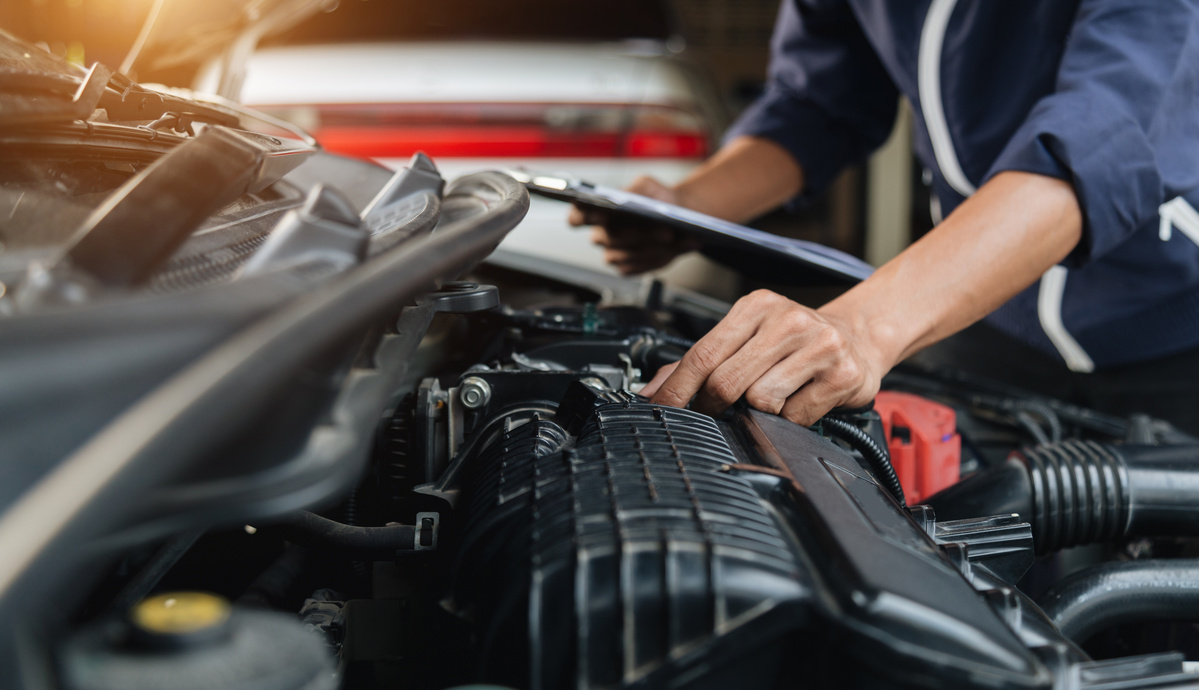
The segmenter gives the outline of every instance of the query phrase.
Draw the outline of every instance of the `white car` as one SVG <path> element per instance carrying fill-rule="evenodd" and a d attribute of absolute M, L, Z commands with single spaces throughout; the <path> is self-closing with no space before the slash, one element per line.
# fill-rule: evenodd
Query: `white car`
<path fill-rule="evenodd" d="M 502 12 L 478 2 L 450 2 L 442 14 L 452 15 L 452 28 L 439 23 L 436 9 L 414 10 L 411 3 L 351 1 L 257 50 L 247 63 L 241 101 L 303 126 L 330 151 L 374 159 L 394 168 L 404 165 L 416 150 L 428 153 L 448 177 L 488 169 L 515 169 L 567 175 L 618 188 L 645 173 L 667 182 L 678 180 L 708 155 L 725 122 L 722 109 L 708 78 L 680 54 L 681 42 L 672 33 L 665 9 L 652 2 L 616 2 L 585 11 L 578 4 L 555 2 L 502 3 Z M 566 208 L 560 203 L 536 199 L 526 222 L 503 244 L 506 248 L 604 270 L 601 252 L 590 244 L 589 233 L 566 229 Z M 512 16 L 540 17 L 539 21 L 504 22 Z"/>

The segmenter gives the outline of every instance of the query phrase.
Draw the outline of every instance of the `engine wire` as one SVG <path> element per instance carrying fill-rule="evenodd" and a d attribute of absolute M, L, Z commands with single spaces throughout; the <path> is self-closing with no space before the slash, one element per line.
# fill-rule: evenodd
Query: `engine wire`
<path fill-rule="evenodd" d="M 844 441 L 860 453 L 868 461 L 878 480 L 896 500 L 901 507 L 906 507 L 906 500 L 902 486 L 896 474 L 888 451 L 877 443 L 870 435 L 848 420 L 829 415 L 821 419 L 821 425 L 825 432 Z"/>

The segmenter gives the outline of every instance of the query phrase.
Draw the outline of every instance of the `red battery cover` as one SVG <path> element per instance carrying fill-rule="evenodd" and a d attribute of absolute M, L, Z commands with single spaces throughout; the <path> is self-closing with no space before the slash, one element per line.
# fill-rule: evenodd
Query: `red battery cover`
<path fill-rule="evenodd" d="M 961 438 L 956 432 L 956 413 L 952 408 L 912 394 L 884 391 L 875 396 L 875 409 L 881 416 L 893 464 L 909 504 L 913 505 L 958 481 L 960 477 L 961 451 Z"/>

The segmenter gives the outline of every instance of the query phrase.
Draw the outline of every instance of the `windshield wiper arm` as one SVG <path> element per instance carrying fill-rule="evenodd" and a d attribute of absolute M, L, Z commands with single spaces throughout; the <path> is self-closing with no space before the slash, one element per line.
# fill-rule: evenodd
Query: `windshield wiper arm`
<path fill-rule="evenodd" d="M 157 120 L 169 114 L 190 116 L 190 120 L 235 127 L 240 123 L 238 114 L 227 109 L 162 93 L 143 87 L 122 74 L 114 73 L 111 77 L 109 87 L 98 102 L 98 107 L 105 109 L 111 122 Z"/>
<path fill-rule="evenodd" d="M 72 75 L 17 70 L 0 72 L 0 91 L 11 94 L 29 93 L 30 97 L 7 100 L 0 111 L 0 127 L 91 119 L 96 109 L 105 109 L 110 122 L 155 121 L 169 114 L 187 116 L 189 120 L 228 126 L 238 126 L 239 114 L 230 108 L 188 100 L 148 89 L 96 62 L 81 81 Z"/>

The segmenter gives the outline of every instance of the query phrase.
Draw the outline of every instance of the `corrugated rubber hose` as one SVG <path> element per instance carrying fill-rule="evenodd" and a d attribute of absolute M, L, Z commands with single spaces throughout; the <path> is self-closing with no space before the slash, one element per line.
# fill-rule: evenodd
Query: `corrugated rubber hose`
<path fill-rule="evenodd" d="M 903 489 L 892 465 L 888 451 L 877 443 L 872 437 L 853 423 L 835 416 L 826 416 L 821 419 L 822 428 L 830 435 L 839 438 L 861 453 L 870 465 L 876 476 L 877 481 L 892 495 L 901 506 L 907 506 Z"/>

